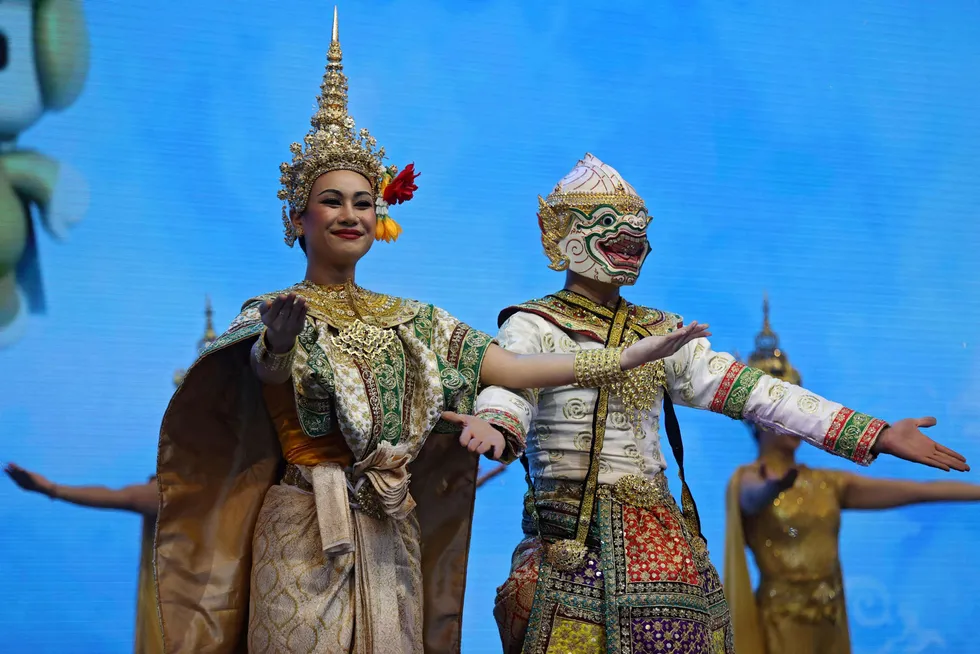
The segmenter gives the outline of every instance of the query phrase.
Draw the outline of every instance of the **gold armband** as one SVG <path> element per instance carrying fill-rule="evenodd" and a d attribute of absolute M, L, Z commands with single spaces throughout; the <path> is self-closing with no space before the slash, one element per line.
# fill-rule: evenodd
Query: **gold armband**
<path fill-rule="evenodd" d="M 574 362 L 574 372 L 576 384 L 581 387 L 594 388 L 609 386 L 619 380 L 623 374 L 621 362 L 623 347 L 581 350 L 576 352 Z"/>
<path fill-rule="evenodd" d="M 291 368 L 296 348 L 296 340 L 289 352 L 281 354 L 276 353 L 268 349 L 266 342 L 266 332 L 264 329 L 253 347 L 253 355 L 258 363 L 260 364 L 270 372 L 277 372 Z"/>

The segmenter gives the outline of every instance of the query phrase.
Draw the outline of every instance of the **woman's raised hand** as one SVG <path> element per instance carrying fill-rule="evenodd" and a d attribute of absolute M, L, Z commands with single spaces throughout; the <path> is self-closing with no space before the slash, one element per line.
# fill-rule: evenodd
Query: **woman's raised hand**
<path fill-rule="evenodd" d="M 269 348 L 277 354 L 282 354 L 291 350 L 296 338 L 301 332 L 304 326 L 307 312 L 307 305 L 303 298 L 291 293 L 287 295 L 282 295 L 271 301 L 267 301 L 259 307 L 262 321 L 266 327 L 266 337 Z"/>

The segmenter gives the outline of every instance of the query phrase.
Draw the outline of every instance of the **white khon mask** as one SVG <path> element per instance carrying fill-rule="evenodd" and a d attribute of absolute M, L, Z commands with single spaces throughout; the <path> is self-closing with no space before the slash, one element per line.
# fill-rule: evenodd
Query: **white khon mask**
<path fill-rule="evenodd" d="M 557 185 L 547 199 L 539 198 L 539 219 L 545 251 L 551 260 L 551 269 L 569 270 L 590 279 L 622 286 L 635 284 L 650 248 L 646 233 L 650 218 L 642 199 L 617 171 L 589 153 Z"/>

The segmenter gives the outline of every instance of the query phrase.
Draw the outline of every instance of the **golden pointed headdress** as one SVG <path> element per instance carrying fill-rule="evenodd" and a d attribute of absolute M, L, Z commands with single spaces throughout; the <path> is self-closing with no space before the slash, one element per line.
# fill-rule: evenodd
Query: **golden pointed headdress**
<path fill-rule="evenodd" d="M 366 129 L 355 130 L 355 122 L 348 112 L 347 100 L 348 82 L 343 70 L 336 6 L 333 18 L 332 37 L 327 56 L 328 61 L 317 101 L 317 109 L 311 120 L 311 127 L 302 144 L 294 142 L 290 147 L 293 161 L 280 164 L 282 187 L 278 193 L 279 199 L 284 201 L 283 216 L 286 244 L 292 246 L 298 236 L 289 216 L 290 210 L 300 213 L 305 210 L 312 187 L 316 180 L 325 173 L 337 170 L 348 170 L 359 173 L 370 182 L 376 195 L 378 218 L 377 239 L 393 240 L 401 230 L 387 214 L 387 208 L 392 199 L 385 190 L 398 171 L 394 166 L 384 167 L 385 151 L 383 147 L 376 149 L 377 142 Z M 404 191 L 393 201 L 398 202 L 410 199 L 413 186 L 406 196 Z M 414 179 L 411 165 L 402 174 L 409 173 L 409 186 Z"/>
<path fill-rule="evenodd" d="M 623 213 L 635 213 L 645 210 L 645 202 L 619 172 L 588 152 L 568 174 L 559 181 L 546 199 L 539 196 L 539 208 L 538 217 L 544 251 L 551 261 L 550 268 L 557 270 L 567 269 L 568 261 L 559 248 L 559 242 L 568 235 L 572 222 L 569 209 L 578 209 L 588 213 L 603 205 L 609 205 Z"/>
<path fill-rule="evenodd" d="M 769 304 L 768 297 L 764 297 L 763 308 L 763 328 L 757 335 L 755 339 L 755 349 L 748 358 L 747 364 L 751 367 L 759 369 L 772 376 L 793 384 L 800 385 L 801 377 L 798 371 L 789 363 L 787 355 L 779 346 L 779 337 L 771 328 L 769 317 Z"/>

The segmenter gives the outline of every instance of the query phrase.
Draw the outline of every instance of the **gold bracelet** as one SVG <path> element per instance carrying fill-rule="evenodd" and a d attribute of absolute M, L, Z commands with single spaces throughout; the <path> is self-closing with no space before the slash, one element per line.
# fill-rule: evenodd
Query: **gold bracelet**
<path fill-rule="evenodd" d="M 623 347 L 581 350 L 576 352 L 574 362 L 574 372 L 576 383 L 579 387 L 596 388 L 611 385 L 620 379 L 623 374 L 621 362 Z"/>
<path fill-rule="evenodd" d="M 281 354 L 269 350 L 266 344 L 266 331 L 264 328 L 253 348 L 253 353 L 257 361 L 270 372 L 277 372 L 291 368 L 293 359 L 296 349 L 296 340 L 294 340 L 293 346 L 288 352 Z"/>

